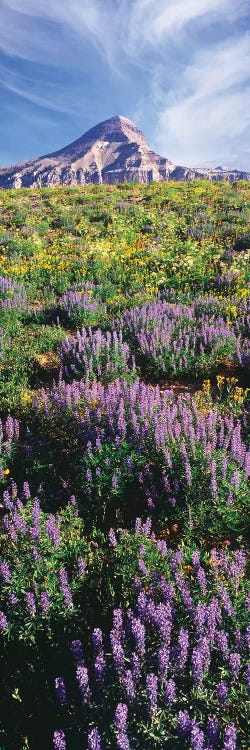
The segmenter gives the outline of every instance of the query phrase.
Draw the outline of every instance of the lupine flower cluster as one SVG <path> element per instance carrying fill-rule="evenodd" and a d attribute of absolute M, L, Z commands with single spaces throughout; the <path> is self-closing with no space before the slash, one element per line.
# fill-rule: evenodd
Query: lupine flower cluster
<path fill-rule="evenodd" d="M 99 296 L 102 288 L 86 281 L 84 284 L 77 284 L 71 289 L 65 292 L 60 298 L 58 302 L 58 309 L 66 315 L 68 320 L 76 326 L 87 325 L 95 325 L 106 312 L 106 307 Z"/>
<path fill-rule="evenodd" d="M 248 340 L 250 333 L 250 297 L 248 296 L 243 298 L 236 307 L 236 301 L 233 300 L 234 306 L 235 322 L 234 325 L 237 334 L 241 334 Z M 236 314 L 235 312 L 236 308 Z"/>
<path fill-rule="evenodd" d="M 119 379 L 106 386 L 95 380 L 90 386 L 86 381 L 73 381 L 70 385 L 62 381 L 48 393 L 42 390 L 35 405 L 45 437 L 49 440 L 51 425 L 57 423 L 63 444 L 73 436 L 76 460 L 80 462 L 83 479 L 82 491 L 87 499 L 86 512 L 91 507 L 91 513 L 97 513 L 101 497 L 107 503 L 109 498 L 120 497 L 127 483 L 133 480 L 139 494 L 150 509 L 159 508 L 167 514 L 179 506 L 179 512 L 188 499 L 197 506 L 200 497 L 203 503 L 207 499 L 211 511 L 211 497 L 218 505 L 225 528 L 240 507 L 245 507 L 247 495 L 247 479 L 250 473 L 250 454 L 243 440 L 241 421 L 231 416 L 223 416 L 214 408 L 207 414 L 198 410 L 195 399 L 180 396 L 176 399 L 171 391 L 161 392 L 158 386 L 154 388 L 136 380 L 131 385 Z M 213 524 L 212 513 L 209 521 Z M 218 516 L 215 521 L 218 525 Z"/>
<path fill-rule="evenodd" d="M 227 307 L 224 299 L 222 303 L 215 297 L 209 296 L 199 298 L 190 304 L 175 304 L 166 300 L 159 299 L 154 302 L 125 312 L 120 322 L 122 328 L 135 351 L 138 363 L 143 367 L 144 371 L 150 370 L 156 376 L 173 376 L 190 373 L 201 374 L 216 371 L 221 364 L 234 363 L 243 367 L 249 365 L 250 359 L 250 332 L 243 334 L 241 320 L 237 320 L 237 325 L 232 324 L 227 313 Z"/>
<path fill-rule="evenodd" d="M 16 486 L 12 483 L 10 491 L 6 490 L 3 494 L 3 504 L 5 511 L 3 522 L 2 558 L 0 562 L 1 594 L 0 607 L 10 638 L 15 638 L 16 632 L 27 638 L 39 629 L 50 629 L 52 622 L 67 620 L 77 612 L 77 594 L 84 589 L 88 572 L 89 546 L 83 535 L 83 524 L 78 514 L 77 506 L 70 504 L 56 516 L 43 512 L 38 498 L 26 500 L 30 492 L 26 481 L 19 497 Z"/>
<path fill-rule="evenodd" d="M 122 333 L 117 334 L 115 331 L 112 333 L 108 331 L 104 333 L 99 329 L 94 332 L 90 329 L 83 328 L 79 331 L 77 331 L 76 338 L 68 337 L 62 342 L 61 349 L 61 370 L 62 376 L 68 379 L 84 378 L 90 382 L 96 377 L 102 379 L 105 383 L 120 376 L 123 377 L 130 373 L 130 367 L 133 372 L 134 366 L 134 362 L 130 352 L 128 344 L 123 341 Z"/>
<path fill-rule="evenodd" d="M 0 307 L 3 310 L 7 310 L 11 308 L 21 310 L 28 310 L 27 301 L 27 297 L 25 288 L 16 281 L 6 276 L 0 276 Z"/>
<path fill-rule="evenodd" d="M 162 558 L 155 557 L 153 569 L 142 577 L 137 575 L 134 582 L 136 597 L 134 609 L 113 609 L 113 625 L 109 635 L 96 628 L 92 635 L 93 657 L 79 640 L 72 643 L 72 651 L 75 668 L 75 683 L 85 707 L 85 731 L 89 750 L 108 747 L 125 749 L 140 746 L 152 748 L 152 731 L 160 749 L 183 748 L 225 750 L 248 747 L 242 736 L 246 739 L 247 717 L 244 704 L 249 686 L 249 671 L 247 664 L 246 556 L 242 552 L 228 553 L 213 548 L 211 555 L 201 555 L 197 549 L 192 553 L 167 550 Z M 155 535 L 137 518 L 135 534 L 138 541 L 138 554 L 148 555 L 154 546 L 160 554 Z M 64 723 L 66 747 L 71 747 L 70 740 L 77 728 L 77 708 L 71 704 L 69 722 Z M 65 717 L 67 687 L 62 677 L 57 677 L 55 684 L 56 692 Z M 99 654 L 102 659 L 102 671 L 96 670 L 96 659 Z"/>
<path fill-rule="evenodd" d="M 0 418 L 0 479 L 4 478 L 5 474 L 8 475 L 9 471 L 6 465 L 8 464 L 8 460 L 11 456 L 14 447 L 19 438 L 19 429 L 20 425 L 18 420 L 9 415 L 4 423 Z"/>
<path fill-rule="evenodd" d="M 220 274 L 214 278 L 213 283 L 213 287 L 224 291 L 224 292 L 232 288 L 233 285 L 236 281 L 238 277 L 238 273 L 235 269 L 231 269 L 228 271 Z"/>

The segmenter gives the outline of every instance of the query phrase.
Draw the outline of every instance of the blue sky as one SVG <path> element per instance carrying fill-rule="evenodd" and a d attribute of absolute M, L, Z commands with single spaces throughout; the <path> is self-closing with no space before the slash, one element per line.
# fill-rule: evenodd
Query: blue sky
<path fill-rule="evenodd" d="M 116 114 L 121 114 L 130 118 L 142 129 L 151 148 L 178 164 L 197 166 L 215 166 L 219 164 L 250 170 L 250 33 L 250 0 L 1 0 L 0 21 L 0 165 L 9 164 L 56 150 L 75 139 L 95 124 Z"/>

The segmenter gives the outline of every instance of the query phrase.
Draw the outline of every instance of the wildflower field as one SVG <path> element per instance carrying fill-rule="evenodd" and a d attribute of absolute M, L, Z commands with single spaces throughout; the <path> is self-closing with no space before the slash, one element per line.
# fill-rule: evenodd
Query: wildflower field
<path fill-rule="evenodd" d="M 249 750 L 250 640 L 248 566 L 250 447 L 249 443 L 250 389 L 250 185 L 242 180 L 233 184 L 197 181 L 148 184 L 0 191 L 0 481 L 1 485 L 0 634 L 1 687 L 0 698 L 0 750 Z"/>

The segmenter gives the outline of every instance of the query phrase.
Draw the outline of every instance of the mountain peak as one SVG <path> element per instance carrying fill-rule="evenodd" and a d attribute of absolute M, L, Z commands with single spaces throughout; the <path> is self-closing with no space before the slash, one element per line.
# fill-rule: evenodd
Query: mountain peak
<path fill-rule="evenodd" d="M 135 126 L 135 125 L 132 120 L 131 120 L 125 116 L 117 114 L 108 119 L 102 122 L 113 123 L 114 121 L 114 123 L 118 121 L 119 122 L 122 124 L 123 122 L 133 126 L 134 128 Z"/>
<path fill-rule="evenodd" d="M 136 125 L 133 121 L 126 117 L 118 114 L 99 123 L 99 124 L 93 127 L 99 127 L 104 126 L 112 128 L 115 127 L 121 127 L 119 128 L 128 127 L 136 130 L 138 129 Z"/>
<path fill-rule="evenodd" d="M 129 119 L 121 115 L 115 115 L 115 116 L 101 122 L 91 128 L 75 141 L 67 146 L 57 151 L 46 155 L 46 158 L 56 158 L 62 156 L 67 159 L 69 157 L 70 159 L 78 157 L 94 146 L 101 147 L 101 142 L 112 145 L 126 143 L 136 143 L 144 149 L 149 150 L 146 140 L 141 130 Z"/>
<path fill-rule="evenodd" d="M 127 140 L 140 141 L 148 148 L 146 140 L 142 132 L 133 121 L 121 115 L 115 115 L 115 116 L 101 122 L 86 132 L 82 137 L 82 139 L 87 140 L 87 139 L 104 138 L 108 137 L 114 141 L 124 140 L 124 136 Z"/>

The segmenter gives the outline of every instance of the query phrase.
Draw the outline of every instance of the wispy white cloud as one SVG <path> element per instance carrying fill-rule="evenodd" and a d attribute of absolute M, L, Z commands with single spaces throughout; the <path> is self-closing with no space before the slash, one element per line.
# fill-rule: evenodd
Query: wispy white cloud
<path fill-rule="evenodd" d="M 185 30 L 192 31 L 192 26 L 198 21 L 202 27 L 223 20 L 229 22 L 244 16 L 247 10 L 248 0 L 210 0 L 145 0 L 92 0 L 71 0 L 70 5 L 67 0 L 21 0 L 2 0 L 2 12 L 0 35 L 0 45 L 10 53 L 37 59 L 44 50 L 53 54 L 50 43 L 50 37 L 43 34 L 39 21 L 43 20 L 57 25 L 58 36 L 55 51 L 58 52 L 60 47 L 60 31 L 67 29 L 78 37 L 90 36 L 97 43 L 111 65 L 115 61 L 118 70 L 123 54 L 140 63 L 140 56 L 146 47 L 153 47 L 173 36 L 176 45 Z M 28 30 L 31 23 L 34 37 Z"/>
<path fill-rule="evenodd" d="M 241 162 L 239 162 L 239 139 L 246 138 L 246 143 L 250 124 L 250 118 L 246 108 L 246 97 L 250 98 L 250 86 L 244 93 L 238 92 L 226 93 L 222 96 L 214 95 L 210 101 L 188 99 L 167 109 L 159 118 L 158 134 L 156 138 L 156 143 L 160 152 L 170 156 L 175 163 L 192 166 L 199 166 L 211 163 L 222 163 L 230 167 L 248 168 L 242 153 Z"/>
<path fill-rule="evenodd" d="M 70 34 L 79 38 L 85 38 L 89 36 L 95 42 L 99 42 L 100 48 L 105 48 L 108 57 L 109 42 L 113 33 L 113 25 L 105 21 L 104 5 L 100 6 L 98 0 L 71 0 L 69 7 L 68 0 L 23 0 L 20 7 L 20 0 L 3 0 L 2 5 L 0 35 L 0 47 L 7 54 L 18 56 L 24 59 L 42 62 L 57 60 L 59 65 L 65 52 L 65 38 L 68 32 L 68 46 L 73 54 L 72 37 L 70 40 Z M 53 27 L 45 27 L 40 23 L 55 24 L 57 33 L 53 35 Z M 70 64 L 70 58 L 66 57 L 64 62 Z"/>
<path fill-rule="evenodd" d="M 20 5 L 20 0 L 2 0 L 3 12 L 2 30 L 4 26 L 4 15 L 7 20 L 8 12 L 17 14 L 20 22 L 22 17 L 28 16 L 33 19 L 44 19 L 70 28 L 79 35 L 88 33 L 97 38 L 108 54 L 110 47 L 120 49 L 120 45 L 127 52 L 139 53 L 138 43 L 143 47 L 149 44 L 153 45 L 161 40 L 174 33 L 178 36 L 181 31 L 195 22 L 207 25 L 214 21 L 218 23 L 223 19 L 231 22 L 247 13 L 248 5 L 248 0 L 213 0 L 158 0 L 104 0 L 71 0 L 70 6 L 68 0 L 23 0 Z"/>
<path fill-rule="evenodd" d="M 38 106 L 52 111 L 64 113 L 76 114 L 80 113 L 78 107 L 69 102 L 67 103 L 63 90 L 59 87 L 47 82 L 46 87 L 46 96 L 40 95 L 37 92 L 33 81 L 26 78 L 20 75 L 10 75 L 8 71 L 0 67 L 0 83 L 4 86 L 6 90 L 11 92 L 24 99 Z"/>
<path fill-rule="evenodd" d="M 218 159 L 225 160 L 233 166 L 237 166 L 237 144 L 241 138 L 248 140 L 250 121 L 250 109 L 247 105 L 250 93 L 250 86 L 245 85 L 250 67 L 250 54 L 249 35 L 244 35 L 236 41 L 222 45 L 210 46 L 208 50 L 197 53 L 192 65 L 187 66 L 177 91 L 171 91 L 166 98 L 162 91 L 162 107 L 159 117 L 155 139 L 158 149 L 164 153 L 170 153 L 173 160 L 190 165 Z M 242 162 L 241 167 L 245 166 Z"/>
<path fill-rule="evenodd" d="M 27 17 L 26 13 L 21 11 L 16 11 L 7 0 L 3 0 L 1 10 L 0 39 L 0 51 L 7 56 L 19 58 L 27 61 L 50 65 L 61 62 L 63 39 L 61 34 L 53 35 L 50 30 L 41 25 L 36 17 Z"/>
<path fill-rule="evenodd" d="M 250 34 L 242 34 L 238 39 L 219 45 L 211 45 L 208 51 L 199 53 L 196 60 L 192 66 L 187 66 L 186 71 L 186 81 L 194 88 L 196 96 L 204 95 L 209 96 L 217 92 L 223 92 L 228 89 L 243 82 L 249 78 L 250 64 Z"/>
<path fill-rule="evenodd" d="M 207 25 L 214 21 L 217 23 L 226 16 L 228 21 L 245 14 L 248 0 L 238 0 L 237 4 L 232 0 L 166 0 L 157 0 L 138 0 L 132 4 L 131 21 L 129 32 L 130 39 L 138 43 L 154 45 L 155 43 L 167 38 L 174 33 L 178 42 L 178 36 L 188 27 L 190 31 L 190 24 L 199 21 L 201 25 Z"/>

